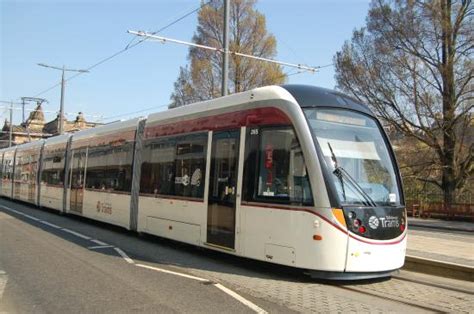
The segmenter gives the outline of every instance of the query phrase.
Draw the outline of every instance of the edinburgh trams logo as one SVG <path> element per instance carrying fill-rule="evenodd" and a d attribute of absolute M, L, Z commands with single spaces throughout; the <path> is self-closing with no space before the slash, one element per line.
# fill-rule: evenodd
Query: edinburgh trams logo
<path fill-rule="evenodd" d="M 375 216 L 371 216 L 369 219 L 369 224 L 370 228 L 375 229 L 376 229 L 380 226 L 383 228 L 398 228 L 400 224 L 398 218 L 393 216 L 387 216 L 378 218 Z"/>
<path fill-rule="evenodd" d="M 377 229 L 378 228 L 380 223 L 378 218 L 374 216 L 371 216 L 369 219 L 369 224 L 370 228 L 375 229 Z"/>

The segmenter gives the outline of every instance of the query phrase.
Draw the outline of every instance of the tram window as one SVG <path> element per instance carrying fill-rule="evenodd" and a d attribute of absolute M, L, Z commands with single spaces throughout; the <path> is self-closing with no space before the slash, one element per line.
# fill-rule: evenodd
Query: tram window
<path fill-rule="evenodd" d="M 3 167 L 2 178 L 6 180 L 10 180 L 12 179 L 13 165 L 13 160 L 5 156 L 3 162 Z"/>
<path fill-rule="evenodd" d="M 143 159 L 141 173 L 140 193 L 150 194 L 175 195 L 174 188 L 175 175 L 174 172 L 175 148 L 176 143 L 174 138 L 168 138 L 166 139 L 152 139 L 145 142 L 143 150 Z"/>
<path fill-rule="evenodd" d="M 176 146 L 176 168 L 175 187 L 176 195 L 182 196 L 202 198 L 204 192 L 203 175 L 205 172 L 206 156 L 207 138 L 207 134 L 199 134 L 197 135 L 189 135 L 179 139 Z"/>
<path fill-rule="evenodd" d="M 133 142 L 117 141 L 113 143 L 102 145 L 89 148 L 87 164 L 86 179 L 86 188 L 104 191 L 109 191 L 130 192 L 131 190 L 132 174 Z M 118 145 L 114 143 L 121 143 Z"/>
<path fill-rule="evenodd" d="M 294 133 L 293 129 L 286 127 L 268 127 L 255 131 L 249 130 L 247 147 L 248 153 L 246 160 L 246 177 L 244 189 L 244 199 L 253 201 L 303 205 L 312 205 L 313 201 L 309 180 L 304 159 L 301 148 Z"/>
<path fill-rule="evenodd" d="M 86 148 L 80 148 L 78 149 L 74 149 L 72 155 L 71 167 L 72 169 L 70 173 L 70 179 L 69 181 L 72 189 L 82 189 L 84 185 L 84 174 L 86 154 Z"/>
<path fill-rule="evenodd" d="M 16 163 L 14 177 L 15 181 L 25 183 L 35 183 L 36 179 L 37 163 L 37 155 L 31 155 L 27 152 L 22 152 L 24 153 L 18 155 L 16 159 Z"/>
<path fill-rule="evenodd" d="M 55 185 L 59 186 L 63 185 L 64 181 L 64 151 L 59 150 L 55 151 L 51 151 L 45 150 L 42 165 L 41 182 L 50 185 Z"/>
<path fill-rule="evenodd" d="M 141 175 L 140 193 L 157 195 L 178 196 L 197 198 L 203 199 L 204 189 L 204 178 L 206 163 L 207 133 L 202 133 L 161 139 L 152 139 L 145 142 Z"/>

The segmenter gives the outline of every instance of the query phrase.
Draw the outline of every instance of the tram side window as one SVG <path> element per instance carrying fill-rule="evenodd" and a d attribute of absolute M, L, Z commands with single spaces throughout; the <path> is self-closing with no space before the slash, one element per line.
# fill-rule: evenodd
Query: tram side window
<path fill-rule="evenodd" d="M 2 165 L 2 178 L 3 180 L 8 179 L 8 164 L 9 160 L 4 157 L 3 156 Z"/>
<path fill-rule="evenodd" d="M 4 158 L 3 163 L 3 167 L 2 178 L 6 180 L 10 180 L 12 179 L 13 169 L 13 160 L 9 158 L 5 157 Z"/>
<path fill-rule="evenodd" d="M 74 149 L 72 155 L 70 178 L 69 181 L 72 189 L 82 189 L 84 185 L 85 164 L 86 154 L 86 148 L 81 148 L 79 149 Z"/>
<path fill-rule="evenodd" d="M 152 139 L 145 142 L 143 150 L 143 157 L 141 173 L 140 193 L 150 194 L 175 195 L 174 188 L 175 173 L 174 172 L 175 148 L 176 143 L 174 138 L 168 138 L 166 139 Z"/>
<path fill-rule="evenodd" d="M 292 128 L 284 127 L 269 127 L 258 129 L 249 129 L 249 137 L 247 145 L 249 152 L 246 163 L 246 189 L 245 198 L 252 201 L 303 205 L 313 205 L 313 200 L 308 175 L 303 155 L 301 148 Z"/>
<path fill-rule="evenodd" d="M 86 188 L 105 191 L 131 192 L 132 172 L 133 143 L 129 142 L 126 142 L 119 145 L 115 144 L 108 144 L 89 148 L 87 165 L 86 180 Z"/>
<path fill-rule="evenodd" d="M 177 196 L 197 198 L 203 198 L 204 190 L 204 179 L 206 163 L 207 133 L 203 134 L 193 134 L 171 138 L 149 140 L 145 142 L 141 175 L 140 193 L 170 196 Z"/>
<path fill-rule="evenodd" d="M 28 167 L 29 174 L 28 178 L 28 182 L 31 184 L 35 184 L 37 183 L 38 167 L 38 155 L 30 155 L 30 157 Z"/>
<path fill-rule="evenodd" d="M 42 164 L 41 182 L 50 185 L 57 185 L 62 186 L 64 182 L 64 152 L 60 152 L 54 153 L 45 152 Z"/>
<path fill-rule="evenodd" d="M 23 158 L 18 152 L 17 155 L 15 159 L 15 163 L 13 175 L 13 179 L 16 183 L 17 182 L 21 180 L 21 172 L 23 160 Z"/>
<path fill-rule="evenodd" d="M 34 183 L 36 179 L 37 161 L 36 162 L 37 155 L 30 155 L 27 153 L 22 153 L 25 155 L 18 155 L 16 161 L 17 159 L 14 177 L 17 182 L 28 183 Z"/>

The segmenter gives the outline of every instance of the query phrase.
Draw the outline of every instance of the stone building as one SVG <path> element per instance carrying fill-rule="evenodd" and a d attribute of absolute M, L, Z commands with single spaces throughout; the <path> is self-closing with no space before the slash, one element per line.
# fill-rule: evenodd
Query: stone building
<path fill-rule="evenodd" d="M 6 119 L 0 135 L 0 148 L 8 147 L 9 141 L 10 128 L 12 128 L 12 145 L 18 145 L 23 143 L 46 138 L 60 134 L 59 133 L 59 115 L 53 120 L 49 122 L 45 121 L 43 110 L 40 104 L 38 104 L 34 111 L 31 112 L 27 120 L 19 125 L 15 125 L 11 126 L 11 123 Z M 65 118 L 63 119 L 64 127 L 64 132 L 71 133 L 101 125 L 97 123 L 87 122 L 80 111 L 75 120 L 69 121 Z"/>

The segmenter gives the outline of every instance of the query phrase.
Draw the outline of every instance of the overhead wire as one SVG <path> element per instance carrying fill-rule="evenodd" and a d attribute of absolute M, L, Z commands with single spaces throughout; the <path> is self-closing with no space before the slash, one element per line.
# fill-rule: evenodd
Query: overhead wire
<path fill-rule="evenodd" d="M 94 64 L 86 68 L 87 71 L 89 71 L 108 61 L 125 52 L 139 45 L 148 39 L 146 37 L 132 44 L 133 40 L 128 43 L 124 48 L 107 57 L 100 60 Z M 198 7 L 180 17 L 157 30 L 151 33 L 153 34 L 157 34 L 177 23 L 198 11 L 203 7 L 210 3 L 209 1 L 203 3 Z M 37 97 L 53 89 L 62 84 L 60 82 L 36 94 L 34 97 Z M 79 72 L 65 79 L 65 83 L 66 82 L 70 81 L 79 76 L 88 72 Z"/>
<path fill-rule="evenodd" d="M 334 66 L 336 64 L 332 63 L 331 64 L 327 64 L 322 66 L 316 66 L 316 68 L 320 69 Z"/>
<path fill-rule="evenodd" d="M 140 110 L 135 111 L 117 115 L 102 118 L 104 119 L 102 120 L 108 120 L 120 118 L 126 116 L 128 116 L 148 111 L 155 109 L 166 107 L 169 107 L 170 104 L 166 104 L 164 105 L 160 105 L 147 108 Z M 296 75 L 303 73 L 306 71 L 302 71 L 296 70 L 294 72 L 282 73 L 284 74 L 272 79 L 278 79 Z"/>
<path fill-rule="evenodd" d="M 160 108 L 167 107 L 170 105 L 168 104 L 164 105 L 160 105 L 147 108 L 135 111 L 117 115 L 106 117 L 103 118 L 103 120 L 108 120 L 115 119 L 119 118 L 136 114 Z"/>
<path fill-rule="evenodd" d="M 134 42 L 136 38 L 135 36 L 124 48 L 116 52 L 109 56 L 102 59 L 97 62 L 86 68 L 87 71 L 89 71 L 103 64 L 129 50 L 139 45 L 150 38 L 146 37 Z M 176 24 L 184 19 L 200 10 L 203 7 L 209 4 L 211 0 L 204 2 L 196 8 L 188 12 L 176 19 L 150 34 L 154 35 L 161 32 L 170 27 Z M 161 106 L 156 106 L 145 109 L 132 112 L 108 117 L 102 118 L 100 120 L 108 120 L 134 114 L 143 112 L 168 106 L 170 105 L 159 105 Z M 37 97 L 48 92 L 53 89 L 61 85 L 61 81 L 52 86 L 36 94 L 32 97 Z M 65 78 L 65 82 L 70 81 L 83 74 L 87 72 L 79 72 L 67 78 Z M 304 73 L 304 71 L 299 71 L 295 73 L 288 73 L 281 76 L 282 77 L 286 77 L 299 74 Z M 318 66 L 315 67 L 319 69 L 331 66 L 334 64 L 328 64 L 330 65 Z M 291 51 L 295 54 L 293 50 L 289 47 Z"/>
<path fill-rule="evenodd" d="M 140 110 L 135 111 L 117 115 L 102 118 L 104 119 L 102 120 L 108 120 L 117 119 L 122 117 L 129 116 L 140 113 L 156 109 L 167 107 L 171 104 L 166 104 L 164 105 L 160 105 L 147 108 Z M 298 71 L 291 73 L 292 72 L 286 73 L 285 73 L 275 78 L 277 79 L 295 75 L 297 75 L 305 72 L 303 71 Z"/>

